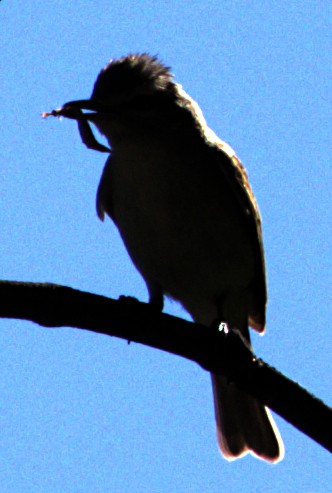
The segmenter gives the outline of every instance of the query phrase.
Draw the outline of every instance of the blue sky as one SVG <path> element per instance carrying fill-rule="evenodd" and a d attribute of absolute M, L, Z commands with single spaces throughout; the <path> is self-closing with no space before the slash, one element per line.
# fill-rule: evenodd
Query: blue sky
<path fill-rule="evenodd" d="M 157 53 L 171 68 L 187 92 L 198 101 L 211 128 L 235 149 L 246 167 L 262 213 L 269 288 L 267 333 L 264 337 L 254 336 L 253 342 L 258 355 L 331 405 L 332 366 L 331 361 L 331 157 L 331 59 L 332 5 L 328 2 L 237 0 L 169 3 L 162 0 L 109 2 L 66 1 L 20 2 L 4 0 L 0 1 L 1 138 L 0 208 L 2 221 L 0 249 L 1 278 L 25 281 L 53 282 L 113 297 L 126 293 L 147 301 L 145 285 L 132 265 L 111 221 L 98 222 L 94 209 L 95 193 L 106 156 L 83 147 L 74 121 L 42 120 L 41 114 L 69 100 L 89 97 L 97 74 L 110 58 L 133 52 Z M 277 416 L 277 422 L 285 442 L 286 454 L 283 462 L 273 467 L 249 457 L 230 464 L 222 459 L 216 447 L 210 377 L 196 365 L 162 352 L 91 333 L 70 329 L 45 329 L 24 321 L 2 320 L 0 335 L 0 480 L 2 493 L 109 492 L 241 492 L 245 491 L 325 493 L 331 489 L 331 455 Z M 176 303 L 166 303 L 167 312 L 187 317 Z"/>

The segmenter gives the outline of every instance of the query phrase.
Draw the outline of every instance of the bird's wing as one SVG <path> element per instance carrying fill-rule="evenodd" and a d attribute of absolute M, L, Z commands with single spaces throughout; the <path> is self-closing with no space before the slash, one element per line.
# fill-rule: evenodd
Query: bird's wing
<path fill-rule="evenodd" d="M 259 332 L 263 332 L 265 327 L 265 314 L 267 299 L 265 264 L 262 234 L 261 218 L 256 200 L 250 186 L 248 178 L 245 169 L 233 150 L 229 145 L 218 139 L 218 142 L 214 142 L 220 152 L 218 154 L 218 166 L 239 204 L 244 215 L 254 248 L 255 256 L 255 275 L 252 292 L 253 296 L 249 312 L 249 325 Z"/>

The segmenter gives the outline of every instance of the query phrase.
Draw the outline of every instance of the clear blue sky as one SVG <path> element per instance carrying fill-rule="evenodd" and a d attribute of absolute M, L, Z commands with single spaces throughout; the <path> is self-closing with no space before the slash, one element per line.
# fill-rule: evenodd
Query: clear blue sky
<path fill-rule="evenodd" d="M 328 1 L 244 0 L 169 2 L 159 0 L 133 1 L 56 1 L 31 2 L 0 1 L 1 147 L 0 209 L 1 213 L 1 279 L 54 282 L 113 297 L 126 293 L 147 300 L 145 286 L 129 260 L 112 222 L 98 222 L 94 208 L 95 192 L 106 156 L 83 147 L 74 121 L 42 120 L 40 114 L 73 99 L 89 97 L 97 73 L 110 58 L 143 50 L 160 56 L 171 68 L 188 93 L 198 101 L 211 128 L 235 149 L 246 167 L 262 212 L 269 287 L 268 329 L 264 338 L 254 337 L 255 352 L 331 405 L 332 370 L 331 353 L 331 172 L 332 110 L 331 63 L 332 4 Z M 234 493 L 251 491 L 269 493 L 325 493 L 332 490 L 332 455 L 276 416 L 286 447 L 285 460 L 275 467 L 249 457 L 230 464 L 220 457 L 216 444 L 209 375 L 193 364 L 153 349 L 74 329 L 45 329 L 28 322 L 2 320 L 0 335 L 0 489 L 2 493 L 82 493 L 127 492 Z M 167 303 L 166 311 L 185 317 L 185 313 L 174 303 Z"/>

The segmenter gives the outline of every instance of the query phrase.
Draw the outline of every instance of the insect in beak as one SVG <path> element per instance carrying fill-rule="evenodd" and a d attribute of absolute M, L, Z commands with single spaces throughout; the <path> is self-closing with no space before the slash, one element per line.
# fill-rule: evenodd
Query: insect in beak
<path fill-rule="evenodd" d="M 59 117 L 63 117 L 75 120 L 77 121 L 80 135 L 82 142 L 90 149 L 97 150 L 95 151 L 110 153 L 111 151 L 109 148 L 99 143 L 96 139 L 89 124 L 89 116 L 94 115 L 100 112 L 105 112 L 105 107 L 102 105 L 90 100 L 78 100 L 76 101 L 72 101 L 64 104 L 61 108 L 47 112 L 42 113 L 42 117 L 46 118 L 50 116 Z M 82 109 L 90 110 L 94 113 L 83 113 Z"/>

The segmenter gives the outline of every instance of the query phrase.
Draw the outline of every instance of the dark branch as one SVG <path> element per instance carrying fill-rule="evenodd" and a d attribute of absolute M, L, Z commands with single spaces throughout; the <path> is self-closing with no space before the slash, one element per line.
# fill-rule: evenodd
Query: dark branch
<path fill-rule="evenodd" d="M 165 314 L 161 314 L 151 307 L 132 298 L 122 298 L 115 300 L 66 287 L 52 284 L 41 284 L 0 281 L 0 317 L 29 320 L 47 327 L 75 327 L 140 343 L 178 355 L 198 363 L 204 369 L 225 375 L 239 387 L 259 400 L 332 453 L 332 410 L 321 401 L 252 354 L 240 337 L 233 331 L 227 332 L 202 326 Z"/>

